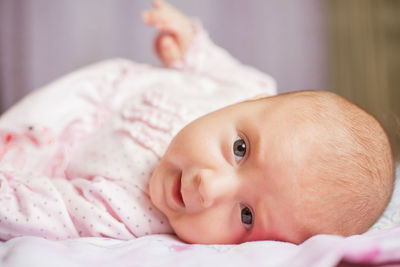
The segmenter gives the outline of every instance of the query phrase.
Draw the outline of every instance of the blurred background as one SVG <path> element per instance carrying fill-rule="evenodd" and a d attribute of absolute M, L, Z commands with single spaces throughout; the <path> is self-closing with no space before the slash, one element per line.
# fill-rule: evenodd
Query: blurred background
<path fill-rule="evenodd" d="M 376 116 L 388 131 L 395 151 L 399 151 L 400 139 L 400 1 L 396 0 L 243 0 L 204 0 L 200 1 L 170 0 L 170 2 L 188 15 L 200 18 L 214 41 L 241 61 L 271 75 L 277 80 L 279 92 L 284 92 L 303 89 L 322 89 L 336 92 L 356 103 Z M 148 64 L 160 65 L 153 51 L 154 30 L 142 24 L 139 12 L 151 6 L 151 0 L 0 0 L 0 113 L 4 111 L 26 94 L 77 68 L 109 58 L 121 57 Z"/>

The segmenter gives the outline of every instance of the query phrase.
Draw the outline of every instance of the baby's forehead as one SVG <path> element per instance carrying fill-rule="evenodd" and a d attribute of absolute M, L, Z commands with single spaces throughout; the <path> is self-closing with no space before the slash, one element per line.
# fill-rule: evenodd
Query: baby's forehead
<path fill-rule="evenodd" d="M 265 153 L 272 152 L 279 153 L 280 157 L 291 157 L 296 163 L 314 160 L 313 156 L 317 151 L 320 155 L 324 152 L 329 154 L 329 149 L 338 137 L 342 135 L 343 128 L 349 126 L 348 121 L 343 113 L 337 106 L 334 100 L 330 97 L 309 95 L 306 93 L 302 94 L 291 94 L 268 97 L 251 101 L 247 101 L 243 103 L 244 108 L 240 110 L 237 114 L 242 118 L 243 124 L 252 124 L 251 130 L 260 135 L 264 145 L 262 149 L 266 151 Z"/>
<path fill-rule="evenodd" d="M 270 130 L 269 123 L 276 123 L 275 127 L 282 130 L 281 134 L 283 135 L 288 132 L 298 135 L 306 133 L 308 131 L 314 132 L 319 128 L 335 123 L 334 121 L 330 121 L 324 120 L 324 116 L 328 113 L 332 116 L 339 117 L 340 114 L 332 106 L 316 101 L 310 98 L 290 94 L 288 95 L 269 97 L 249 102 L 248 105 L 256 107 L 252 115 L 251 111 L 245 115 L 252 116 L 258 120 L 259 125 L 261 128 L 265 126 Z"/>
<path fill-rule="evenodd" d="M 325 129 L 333 126 L 335 127 L 347 120 L 346 119 L 346 115 L 344 111 L 344 101 L 332 94 L 328 93 L 318 93 L 300 92 L 298 93 L 284 94 L 264 99 L 266 106 L 271 105 L 274 107 L 276 115 L 291 122 L 294 125 L 300 125 L 303 127 L 308 127 L 312 129 L 318 128 Z M 349 112 L 354 112 L 354 107 L 345 105 Z"/>
<path fill-rule="evenodd" d="M 269 146 L 272 141 L 275 145 L 279 147 L 286 145 L 290 145 L 294 150 L 311 140 L 330 122 L 318 119 L 318 110 L 308 99 L 304 99 L 289 95 L 284 97 L 278 96 L 264 98 L 253 101 L 244 102 L 244 108 L 241 108 L 237 114 L 242 120 L 243 124 L 252 124 L 251 130 L 256 131 L 262 138 L 266 139 L 264 143 Z M 267 146 L 265 149 L 271 148 Z"/>

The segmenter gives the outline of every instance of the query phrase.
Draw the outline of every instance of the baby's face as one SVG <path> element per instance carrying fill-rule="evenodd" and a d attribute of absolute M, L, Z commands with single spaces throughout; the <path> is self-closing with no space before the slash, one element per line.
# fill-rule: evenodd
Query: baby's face
<path fill-rule="evenodd" d="M 178 133 L 171 143 L 150 181 L 150 193 L 152 201 L 168 218 L 177 235 L 185 241 L 192 243 L 238 243 L 254 240 L 279 240 L 299 243 L 311 236 L 313 231 L 307 223 L 307 209 L 316 208 L 311 204 L 305 205 L 301 201 L 304 191 L 297 178 L 304 172 L 303 162 L 310 153 L 306 138 L 296 134 L 296 127 L 290 118 L 294 111 L 291 105 L 274 97 L 265 100 L 249 101 L 229 106 L 200 118 L 188 125 Z"/>

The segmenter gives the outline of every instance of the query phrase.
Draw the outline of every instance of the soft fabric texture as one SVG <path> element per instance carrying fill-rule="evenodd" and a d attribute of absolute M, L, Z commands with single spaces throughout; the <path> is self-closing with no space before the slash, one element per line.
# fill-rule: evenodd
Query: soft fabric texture
<path fill-rule="evenodd" d="M 244 243 L 239 245 L 192 245 L 186 244 L 171 235 L 149 235 L 127 241 L 93 237 L 59 241 L 51 241 L 35 237 L 19 237 L 0 244 L 0 265 L 6 267 L 36 267 L 56 266 L 81 267 L 94 266 L 98 267 L 107 266 L 119 267 L 128 266 L 169 266 L 174 267 L 185 266 L 259 266 L 306 267 L 355 266 L 398 266 L 400 262 L 400 227 L 362 235 L 358 235 L 345 238 L 332 235 L 318 235 L 311 238 L 300 245 L 274 241 L 261 241 Z"/>
<path fill-rule="evenodd" d="M 196 118 L 221 107 L 250 98 L 260 93 L 275 94 L 275 84 L 272 78 L 241 64 L 211 42 L 201 27 L 197 25 L 197 34 L 185 61 L 175 65 L 180 70 L 156 68 L 120 59 L 103 62 L 75 72 L 28 96 L 1 117 L 0 125 L 0 239 L 4 240 L 23 235 L 33 235 L 55 240 L 89 236 L 95 236 L 128 239 L 150 234 L 173 233 L 167 219 L 154 206 L 149 199 L 148 186 L 149 177 L 175 134 L 186 124 Z"/>

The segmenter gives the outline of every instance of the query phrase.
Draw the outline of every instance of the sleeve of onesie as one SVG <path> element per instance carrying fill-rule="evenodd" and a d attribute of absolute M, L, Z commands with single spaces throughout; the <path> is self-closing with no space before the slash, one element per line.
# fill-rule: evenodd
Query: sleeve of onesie
<path fill-rule="evenodd" d="M 182 62 L 176 62 L 173 67 L 180 70 L 198 73 L 209 77 L 220 82 L 231 84 L 245 88 L 262 88 L 262 91 L 269 95 L 273 95 L 276 94 L 276 82 L 271 76 L 267 75 L 252 67 L 242 64 L 225 50 L 213 43 L 208 34 L 204 29 L 198 20 L 193 20 L 193 25 L 195 32 L 194 38 L 190 47 L 186 53 Z"/>

